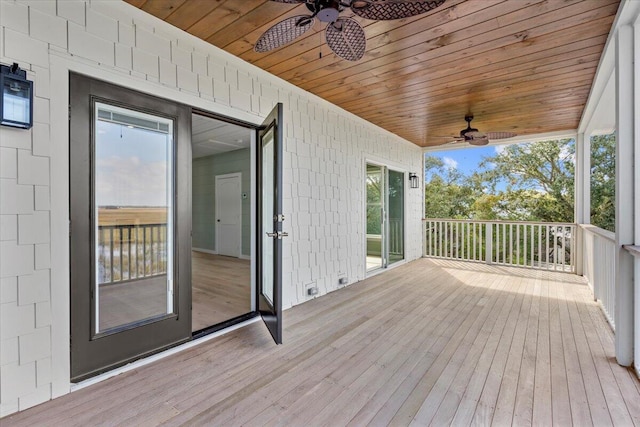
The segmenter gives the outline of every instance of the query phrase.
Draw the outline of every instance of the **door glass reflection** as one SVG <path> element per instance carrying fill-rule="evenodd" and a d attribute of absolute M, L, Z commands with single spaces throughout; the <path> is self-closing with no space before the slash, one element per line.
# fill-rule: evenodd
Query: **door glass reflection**
<path fill-rule="evenodd" d="M 366 266 L 368 271 L 383 267 L 384 229 L 384 224 L 383 220 L 384 216 L 383 208 L 384 184 L 383 168 L 377 165 L 367 164 L 366 183 L 366 195 L 367 199 L 366 212 L 366 240 L 367 244 L 366 251 Z"/>
<path fill-rule="evenodd" d="M 274 283 L 273 278 L 274 248 L 273 237 L 269 237 L 267 233 L 275 232 L 273 219 L 275 214 L 274 197 L 274 153 L 274 131 L 272 127 L 262 138 L 262 212 L 262 227 L 264 231 L 262 238 L 262 260 L 263 264 L 261 289 L 262 293 L 273 307 L 273 291 Z"/>
<path fill-rule="evenodd" d="M 172 120 L 97 102 L 95 108 L 93 169 L 95 258 L 94 330 L 96 334 L 118 330 L 173 313 L 173 243 L 173 156 L 174 148 Z"/>

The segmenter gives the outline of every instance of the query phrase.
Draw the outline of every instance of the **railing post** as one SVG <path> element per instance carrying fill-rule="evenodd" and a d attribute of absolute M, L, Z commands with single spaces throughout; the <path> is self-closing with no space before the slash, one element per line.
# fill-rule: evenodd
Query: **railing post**
<path fill-rule="evenodd" d="M 493 230 L 492 223 L 485 223 L 485 243 L 486 253 L 485 260 L 487 264 L 492 264 L 493 240 Z"/>
<path fill-rule="evenodd" d="M 427 222 L 425 218 L 423 218 L 422 223 L 422 238 L 423 242 L 422 247 L 422 257 L 426 257 L 427 255 L 427 235 L 426 237 L 427 225 L 426 227 Z"/>

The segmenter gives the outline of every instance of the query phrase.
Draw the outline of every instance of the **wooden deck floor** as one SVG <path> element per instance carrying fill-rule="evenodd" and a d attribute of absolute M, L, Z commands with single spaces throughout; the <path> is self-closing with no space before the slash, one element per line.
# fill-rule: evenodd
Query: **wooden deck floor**
<path fill-rule="evenodd" d="M 577 276 L 467 263 L 421 259 L 286 311 L 284 345 L 275 346 L 262 323 L 255 323 L 204 344 L 2 420 L 3 427 L 15 425 L 235 425 L 330 426 L 353 425 L 572 425 L 640 425 L 640 383 L 631 372 L 614 363 L 612 333 L 583 281 Z"/>

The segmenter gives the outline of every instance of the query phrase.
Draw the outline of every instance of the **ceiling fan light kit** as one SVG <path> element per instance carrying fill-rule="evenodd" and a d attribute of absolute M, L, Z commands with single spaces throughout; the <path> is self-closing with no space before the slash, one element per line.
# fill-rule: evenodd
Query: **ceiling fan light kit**
<path fill-rule="evenodd" d="M 363 18 L 373 20 L 392 20 L 405 18 L 425 13 L 442 5 L 447 0 L 271 0 L 279 3 L 296 4 L 304 4 L 312 14 L 291 17 L 277 23 L 265 31 L 256 42 L 254 50 L 261 53 L 271 51 L 287 44 L 299 37 L 311 28 L 315 22 L 315 18 L 327 24 L 325 31 L 325 36 L 327 44 L 334 53 L 341 58 L 350 61 L 357 61 L 363 58 L 366 48 L 366 35 L 361 25 L 351 17 L 340 17 L 341 13 L 348 9 L 354 14 Z"/>

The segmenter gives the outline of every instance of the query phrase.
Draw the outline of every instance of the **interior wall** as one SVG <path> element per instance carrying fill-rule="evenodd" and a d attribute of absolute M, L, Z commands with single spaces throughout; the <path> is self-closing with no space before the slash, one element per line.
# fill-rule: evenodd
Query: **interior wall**
<path fill-rule="evenodd" d="M 277 102 L 284 104 L 284 229 L 290 236 L 283 240 L 283 308 L 306 301 L 305 286 L 315 282 L 321 295 L 338 289 L 338 277 L 347 277 L 349 284 L 365 278 L 364 158 L 375 158 L 410 172 L 420 173 L 423 153 L 418 147 L 331 104 L 155 18 L 122 1 L 58 0 L 0 0 L 0 63 L 19 63 L 34 83 L 34 127 L 28 131 L 0 127 L 0 212 L 1 216 L 0 251 L 0 417 L 70 392 L 69 327 L 70 311 L 68 78 L 71 71 L 259 125 Z M 422 191 L 407 190 L 406 260 L 422 256 Z"/>
<path fill-rule="evenodd" d="M 250 257 L 251 251 L 251 200 L 253 196 L 251 192 L 251 156 L 250 149 L 242 149 L 210 156 L 202 157 L 194 159 L 192 165 L 192 228 L 193 232 L 192 241 L 193 248 L 201 249 L 216 252 L 216 234 L 215 176 L 241 172 L 241 191 L 248 196 L 242 199 L 241 228 L 241 253 L 243 257 Z"/>

